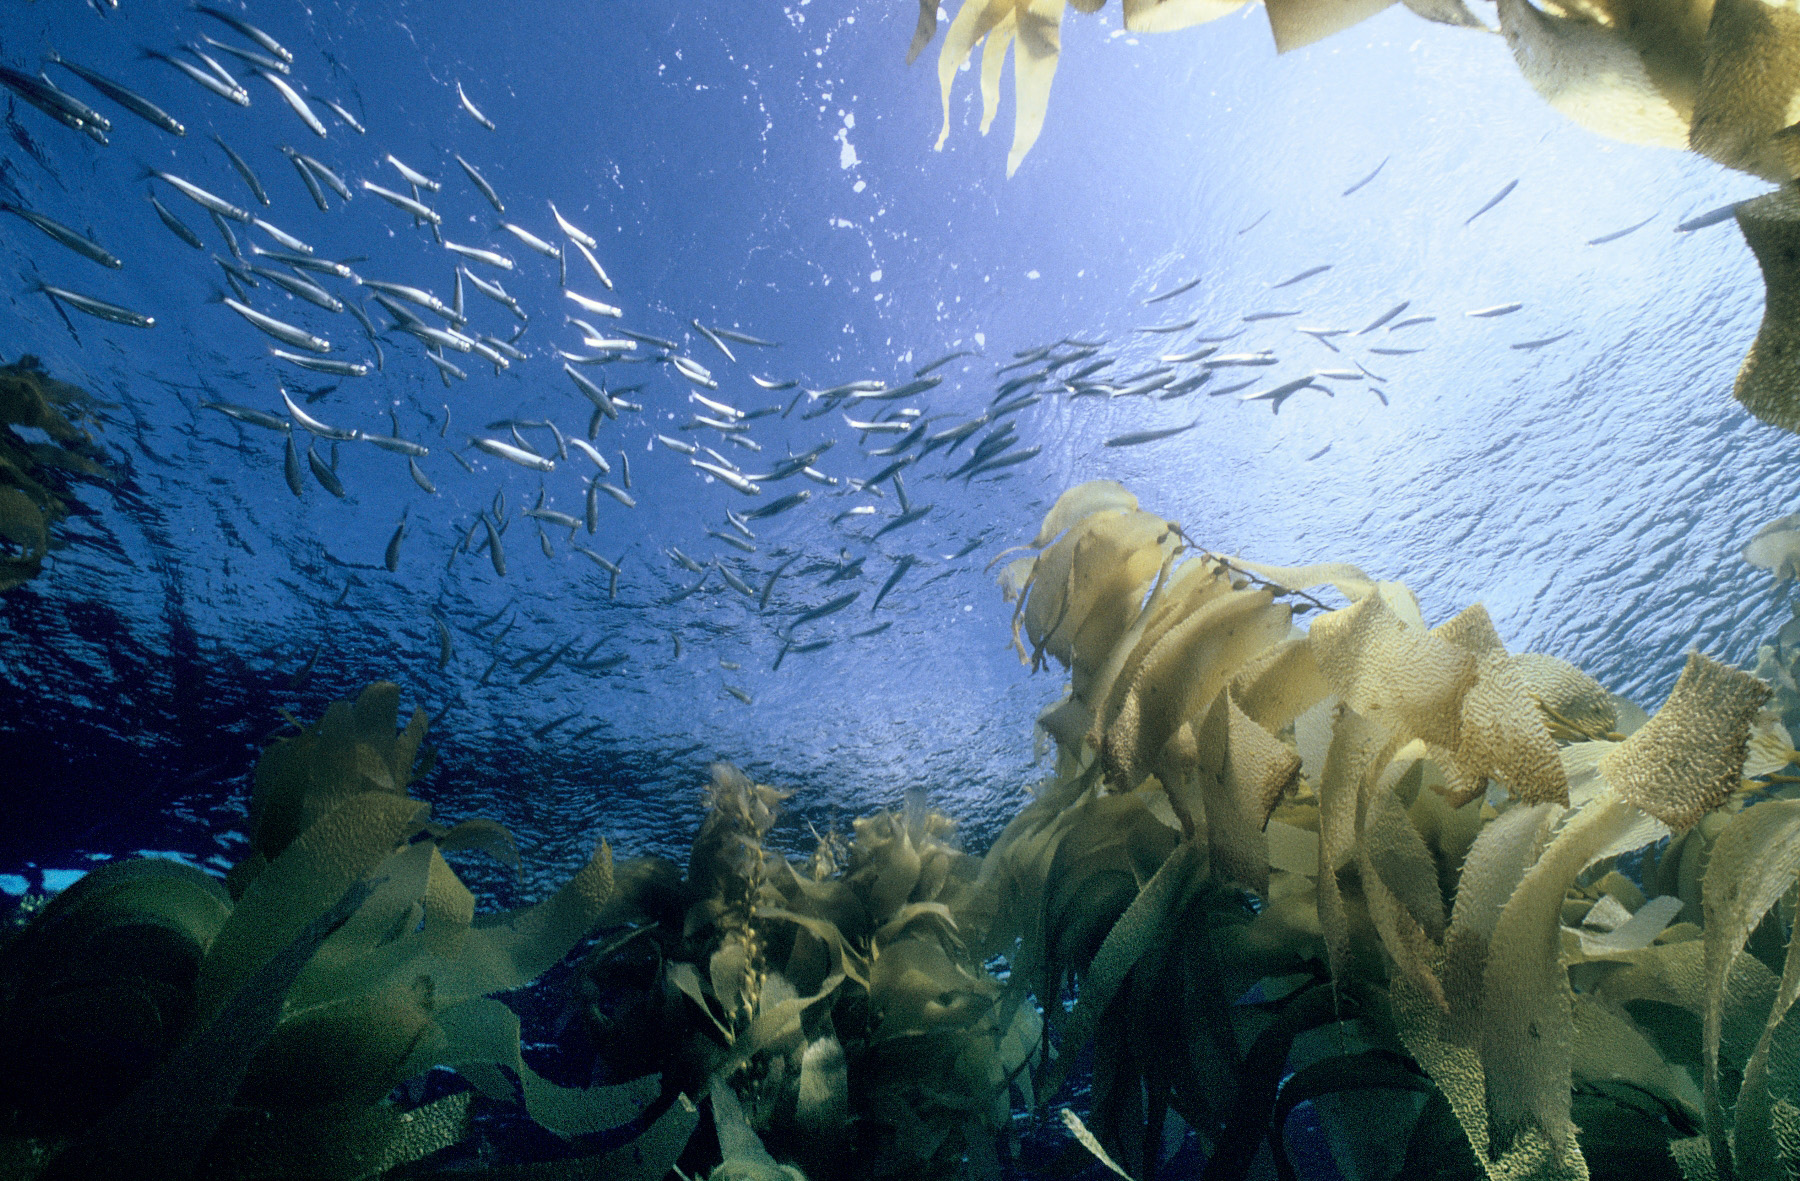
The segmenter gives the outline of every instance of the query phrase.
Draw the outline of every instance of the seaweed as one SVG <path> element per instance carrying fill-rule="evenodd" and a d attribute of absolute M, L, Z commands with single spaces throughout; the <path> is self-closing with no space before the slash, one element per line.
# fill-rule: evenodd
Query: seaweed
<path fill-rule="evenodd" d="M 36 357 L 28 356 L 0 368 L 0 594 L 37 577 L 49 552 L 58 545 L 51 528 L 71 514 L 85 511 L 71 493 L 76 482 L 111 480 L 112 473 L 86 425 L 95 422 L 95 412 L 103 403 L 76 387 L 47 376 Z M 45 441 L 31 441 L 19 428 L 41 433 Z"/>

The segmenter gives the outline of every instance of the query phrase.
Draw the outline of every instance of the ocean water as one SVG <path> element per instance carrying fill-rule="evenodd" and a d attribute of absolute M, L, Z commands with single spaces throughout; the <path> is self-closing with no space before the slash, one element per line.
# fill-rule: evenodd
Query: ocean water
<path fill-rule="evenodd" d="M 240 857 L 247 776 L 284 708 L 304 719 L 378 678 L 430 713 L 439 767 L 418 790 L 442 817 L 493 816 L 519 837 L 527 872 L 482 883 L 504 900 L 537 896 L 606 836 L 619 854 L 682 855 L 701 814 L 706 763 L 722 758 L 792 790 L 783 840 L 924 794 L 983 849 L 1049 768 L 1035 753 L 1031 720 L 1063 683 L 1020 666 L 988 560 L 1027 538 L 1062 488 L 1113 477 L 1210 548 L 1278 564 L 1342 559 L 1411 586 L 1433 622 L 1480 600 L 1513 650 L 1555 653 L 1647 707 L 1663 699 L 1689 649 L 1744 663 L 1789 607 L 1737 550 L 1760 523 L 1786 512 L 1800 441 L 1754 421 L 1729 394 L 1761 313 L 1761 276 L 1732 223 L 1676 234 L 1682 219 L 1768 187 L 1691 155 L 1608 142 L 1564 120 L 1528 90 L 1500 37 L 1427 25 L 1397 7 L 1326 42 L 1277 58 L 1259 9 L 1171 36 L 1127 36 L 1116 13 L 1069 18 L 1046 131 L 1015 177 L 1004 177 L 1011 99 L 984 140 L 974 71 L 959 74 L 942 152 L 934 47 L 911 69 L 902 60 L 915 14 L 904 4 L 259 3 L 243 13 L 295 51 L 294 83 L 355 113 L 366 136 L 319 109 L 330 135 L 317 139 L 266 82 L 227 58 L 252 100 L 242 109 L 139 52 L 230 31 L 175 2 L 0 2 L 0 62 L 32 73 L 52 48 L 153 98 L 188 126 L 175 139 L 56 76 L 114 118 L 106 148 L 13 101 L 0 147 L 0 196 L 87 232 L 125 262 L 108 272 L 12 217 L 0 218 L 0 359 L 37 355 L 50 373 L 112 401 L 101 439 L 122 478 L 87 490 L 43 576 L 0 598 L 0 887 L 55 886 L 100 858 L 157 850 L 220 868 Z M 468 378 L 445 383 L 416 340 L 387 332 L 381 372 L 337 380 L 270 357 L 270 340 L 220 303 L 226 246 L 205 212 L 144 170 L 178 173 L 375 279 L 451 294 L 455 262 L 413 218 L 357 185 L 407 190 L 388 153 L 443 183 L 427 196 L 449 240 L 506 251 L 518 265 L 499 277 L 530 318 L 507 371 L 455 353 Z M 901 506 L 851 486 L 882 466 L 837 409 L 810 419 L 817 401 L 749 422 L 755 452 L 687 424 L 696 392 L 750 412 L 856 379 L 898 384 L 943 353 L 970 349 L 915 399 L 841 407 L 853 416 L 915 405 L 941 429 L 984 412 L 1015 353 L 1062 340 L 1097 341 L 1122 376 L 1229 332 L 1228 350 L 1274 350 L 1278 365 L 1230 370 L 1180 398 L 1048 396 L 1015 416 L 1027 463 L 953 480 L 970 447 L 905 469 L 906 493 L 924 517 L 876 536 Z M 585 439 L 591 411 L 555 351 L 588 352 L 568 315 L 675 340 L 719 382 L 699 391 L 670 365 L 621 363 L 582 370 L 641 404 L 592 436 L 636 507 L 599 497 L 597 534 L 548 526 L 546 554 L 524 507 L 580 514 L 591 464 L 577 453 L 540 474 L 466 446 L 493 421 L 547 419 Z M 332 426 L 415 439 L 435 495 L 413 484 L 404 457 L 354 442 L 336 450 L 345 498 L 285 484 L 281 436 L 201 407 L 215 400 L 281 413 L 281 385 Z M 623 309 L 615 322 L 564 299 L 557 264 L 513 239 L 455 161 L 459 153 L 487 176 L 516 224 L 561 243 L 548 203 L 595 238 L 612 292 L 571 252 L 567 285 Z M 749 473 L 831 442 L 815 463 L 830 486 L 792 477 L 745 498 L 654 441 L 658 433 L 712 447 Z M 331 339 L 334 357 L 373 358 L 358 326 L 264 285 L 254 306 Z M 58 312 L 35 284 L 64 286 L 156 317 L 148 331 Z M 280 146 L 317 156 L 356 191 L 319 212 Z M 503 492 L 507 573 L 455 547 Z M 1240 395 L 1360 361 L 1369 377 L 1300 391 L 1275 412 Z M 808 502 L 752 524 L 754 554 L 719 540 L 733 512 L 803 489 Z M 762 586 L 791 557 L 764 610 L 713 571 L 699 592 L 670 547 Z M 469 287 L 469 323 L 505 340 L 522 321 Z M 848 590 L 856 601 L 791 633 L 829 645 L 781 657 L 789 624 Z M 780 342 L 721 355 L 690 321 Z M 251 164 L 272 202 L 256 206 L 213 135 Z M 148 190 L 206 241 L 194 251 L 158 223 Z M 1139 446 L 1105 447 L 1110 437 L 1193 422 L 1191 431 Z M 554 650 L 610 667 L 525 674 Z M 1356 333 L 1403 300 L 1415 326 Z M 617 590 L 571 540 L 622 564 Z M 917 560 L 876 609 L 876 591 L 906 556 Z M 1331 350 L 1296 325 L 1351 330 Z M 1192 278 L 1196 287 L 1150 307 L 1143 300 Z M 459 109 L 458 83 L 497 129 Z M 383 553 L 404 518 L 397 570 Z M 453 637 L 443 668 L 435 615 Z"/>

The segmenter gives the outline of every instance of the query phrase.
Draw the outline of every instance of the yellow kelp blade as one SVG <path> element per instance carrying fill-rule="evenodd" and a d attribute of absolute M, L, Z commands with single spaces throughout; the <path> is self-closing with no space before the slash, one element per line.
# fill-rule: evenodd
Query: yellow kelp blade
<path fill-rule="evenodd" d="M 1789 888 L 1800 871 L 1800 801 L 1773 800 L 1749 808 L 1732 819 L 1714 844 L 1704 881 L 1706 1002 L 1703 1051 L 1706 1068 L 1707 1125 L 1718 1155 L 1726 1149 L 1722 1098 L 1718 1092 L 1718 1065 L 1727 977 L 1755 927 Z"/>
<path fill-rule="evenodd" d="M 1012 176 L 1041 133 L 1047 111 L 1050 91 L 1060 52 L 1060 28 L 1065 5 L 1063 0 L 1020 0 L 1014 64 L 1015 94 L 1015 133 L 1007 164 L 1007 176 Z"/>
<path fill-rule="evenodd" d="M 1361 22 L 1388 7 L 1394 0 L 1265 0 L 1265 7 L 1278 53 L 1285 53 L 1306 46 Z"/>
<path fill-rule="evenodd" d="M 1692 100 L 1661 90 L 1646 63 L 1645 55 L 1620 31 L 1583 18 L 1554 16 L 1538 9 L 1527 0 L 1498 0 L 1500 26 L 1528 83 L 1551 105 L 1573 121 L 1599 134 L 1633 143 L 1680 148 L 1687 145 Z"/>
<path fill-rule="evenodd" d="M 1790 3 L 1771 3 L 1764 0 L 1715 0 L 1705 38 L 1705 65 L 1695 106 L 1689 146 L 1721 164 L 1780 182 L 1796 177 L 1794 162 L 1774 137 L 1800 117 L 1794 106 L 1800 97 L 1800 12 Z"/>
<path fill-rule="evenodd" d="M 1741 229 L 1762 268 L 1766 291 L 1765 313 L 1756 338 L 1737 375 L 1733 394 L 1756 418 L 1787 430 L 1800 432 L 1800 192 L 1791 186 L 1739 205 L 1736 216 Z"/>
<path fill-rule="evenodd" d="M 1504 952 L 1489 959 L 1483 977 L 1481 1058 L 1484 1070 L 1489 1117 L 1501 1150 L 1510 1147 L 1516 1137 L 1534 1128 L 1561 1150 L 1573 1145 L 1575 1129 L 1571 1117 L 1572 994 L 1561 956 L 1559 916 L 1566 890 L 1583 868 L 1633 822 L 1637 809 L 1620 795 L 1604 790 L 1567 823 L 1509 897 L 1495 926 L 1491 944 Z"/>
<path fill-rule="evenodd" d="M 982 102 L 982 114 L 979 130 L 983 136 L 987 135 L 998 112 L 1000 97 L 1000 83 L 1007 52 L 1011 48 L 1017 29 L 1016 13 L 1008 12 L 988 34 L 983 44 L 980 78 L 980 87 Z"/>
<path fill-rule="evenodd" d="M 1222 18 L 1240 9 L 1248 0 L 1123 0 L 1125 27 L 1133 33 L 1169 32 Z"/>
<path fill-rule="evenodd" d="M 1107 509 L 1134 511 L 1139 508 L 1138 498 L 1118 482 L 1103 479 L 1086 482 L 1072 487 L 1062 493 L 1042 521 L 1038 532 L 1030 544 L 1031 548 L 1042 549 L 1077 522 L 1093 513 Z"/>
<path fill-rule="evenodd" d="M 1684 670 L 1662 708 L 1644 726 L 1600 761 L 1600 773 L 1613 790 L 1679 832 L 1688 828 L 1708 812 L 1720 806 L 1739 785 L 1748 747 L 1751 723 L 1770 694 L 1769 687 L 1750 674 L 1691 652 Z"/>
<path fill-rule="evenodd" d="M 1013 11 L 1013 0 L 966 0 L 952 22 L 939 56 L 938 70 L 943 110 L 943 123 L 935 148 L 941 150 L 948 136 L 950 128 L 950 98 L 956 73 L 968 59 L 977 43 Z"/>

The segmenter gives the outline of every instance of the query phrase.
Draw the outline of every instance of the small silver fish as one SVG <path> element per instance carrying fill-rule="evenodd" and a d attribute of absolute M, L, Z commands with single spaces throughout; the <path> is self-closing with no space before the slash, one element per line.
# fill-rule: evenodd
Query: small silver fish
<path fill-rule="evenodd" d="M 456 84 L 460 103 L 463 109 L 485 128 L 491 131 L 497 130 L 496 125 L 477 108 L 469 98 L 458 80 Z"/>
<path fill-rule="evenodd" d="M 476 186 L 497 212 L 505 212 L 504 205 L 495 191 L 478 170 L 459 154 L 454 157 L 470 179 Z"/>
<path fill-rule="evenodd" d="M 442 219 L 438 213 L 416 200 L 364 179 L 360 182 L 363 189 L 380 197 L 402 210 L 435 226 L 440 226 Z"/>
<path fill-rule="evenodd" d="M 315 135 L 321 138 L 328 137 L 328 130 L 303 97 L 280 75 L 260 68 L 256 72 L 276 89 L 287 104 Z"/>
<path fill-rule="evenodd" d="M 40 283 L 37 289 L 54 300 L 62 302 L 90 316 L 128 326 L 147 328 L 154 327 L 154 318 L 127 308 L 62 288 Z"/>

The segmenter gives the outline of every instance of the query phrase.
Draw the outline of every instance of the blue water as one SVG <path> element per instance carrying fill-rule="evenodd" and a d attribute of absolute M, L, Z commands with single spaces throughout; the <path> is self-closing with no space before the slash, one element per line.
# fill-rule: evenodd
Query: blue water
<path fill-rule="evenodd" d="M 528 895 L 567 872 L 601 834 L 622 854 L 684 850 L 709 759 L 726 758 L 796 790 L 784 833 L 894 804 L 921 787 L 983 848 L 1048 767 L 1034 761 L 1031 719 L 1061 683 L 1023 670 L 1006 644 L 1009 612 L 983 568 L 1073 482 L 1110 475 L 1212 548 L 1272 562 L 1348 560 L 1414 587 L 1432 620 L 1483 600 L 1512 648 L 1563 655 L 1645 706 L 1661 701 L 1689 647 L 1741 662 L 1788 610 L 1736 551 L 1759 523 L 1787 511 L 1796 440 L 1753 421 L 1728 395 L 1762 308 L 1756 265 L 1731 224 L 1677 235 L 1677 221 L 1765 187 L 1692 156 L 1607 142 L 1561 119 L 1520 81 L 1502 39 L 1426 25 L 1398 7 L 1325 43 L 1276 59 L 1260 11 L 1139 43 L 1108 13 L 1068 19 L 1047 130 L 1014 179 L 1003 178 L 1011 99 L 984 140 L 973 72 L 959 74 L 948 145 L 938 154 L 935 53 L 903 65 L 914 14 L 907 4 L 262 3 L 245 14 L 296 52 L 295 82 L 345 104 L 369 129 L 316 139 L 264 82 L 227 59 L 253 99 L 240 110 L 137 52 L 227 30 L 175 3 L 127 0 L 105 20 L 84 6 L 0 0 L 0 61 L 33 71 L 50 47 L 152 96 L 188 125 L 178 141 L 67 82 L 115 119 L 105 149 L 16 103 L 0 151 L 0 195 L 87 231 L 126 262 L 106 272 L 11 217 L 0 220 L 0 356 L 39 355 L 51 373 L 117 401 L 102 437 L 124 478 L 93 490 L 44 576 L 0 600 L 1 881 L 8 890 L 104 856 L 160 849 L 221 867 L 235 858 L 246 778 L 281 706 L 305 718 L 379 677 L 431 712 L 440 768 L 420 790 L 442 817 L 495 816 L 520 836 Z M 950 425 L 987 407 L 1000 363 L 1063 337 L 1103 340 L 1124 375 L 1200 335 L 1244 330 L 1227 348 L 1278 352 L 1262 384 L 1359 360 L 1385 379 L 1301 392 L 1275 414 L 1234 397 L 1046 399 L 1018 417 L 1034 461 L 965 484 L 940 479 L 968 450 L 908 469 L 908 492 L 930 515 L 871 542 L 897 503 L 795 480 L 810 503 L 755 525 L 758 553 L 744 556 L 705 534 L 750 503 L 651 441 L 657 431 L 709 443 L 749 470 L 835 439 L 816 466 L 841 481 L 876 470 L 838 415 L 757 419 L 758 455 L 679 430 L 692 387 L 668 366 L 608 366 L 645 407 L 598 431 L 602 452 L 630 454 L 636 509 L 601 498 L 597 551 L 625 561 L 618 591 L 553 528 L 548 558 L 518 510 L 536 501 L 580 515 L 584 459 L 542 476 L 467 449 L 473 477 L 444 452 L 491 420 L 552 418 L 574 436 L 590 415 L 553 350 L 582 350 L 553 262 L 518 246 L 451 155 L 479 166 L 523 226 L 555 240 L 547 200 L 597 238 L 612 295 L 570 257 L 570 286 L 624 307 L 623 326 L 677 340 L 721 380 L 715 397 L 746 409 L 777 404 L 750 373 L 819 388 L 863 378 L 897 382 L 950 349 L 977 349 L 913 404 Z M 413 486 L 402 458 L 358 443 L 339 450 L 348 499 L 286 489 L 279 436 L 199 408 L 209 398 L 280 411 L 277 389 L 332 385 L 267 356 L 268 339 L 216 302 L 222 272 L 159 225 L 144 196 L 143 169 L 170 170 L 249 208 L 215 132 L 251 163 L 272 196 L 268 219 L 364 275 L 450 294 L 452 261 L 412 219 L 367 192 L 319 213 L 277 145 L 313 154 L 348 178 L 405 189 L 386 153 L 439 179 L 446 237 L 505 249 L 519 265 L 502 280 L 530 314 L 526 361 L 497 376 L 474 357 L 450 389 L 407 336 L 386 338 L 384 373 L 343 381 L 307 408 L 332 424 L 423 441 L 435 497 Z M 855 605 L 800 632 L 833 644 L 774 664 L 784 622 L 846 588 L 806 566 L 866 556 Z M 665 551 L 730 562 L 757 590 L 779 561 L 800 553 L 763 613 L 714 573 L 700 594 L 664 602 L 694 580 Z M 148 332 L 77 316 L 78 345 L 33 282 L 62 285 L 156 316 Z M 491 659 L 564 643 L 626 662 L 605 674 L 560 667 L 529 685 Z M 369 356 L 356 325 L 263 286 L 255 305 L 331 338 L 340 356 Z M 449 553 L 501 488 L 511 514 L 505 579 L 482 557 Z M 1294 325 L 1358 329 L 1401 300 L 1434 322 L 1319 344 Z M 687 325 L 690 317 L 782 342 L 729 363 Z M 1160 444 L 1106 449 L 1105 438 L 1199 418 L 1196 429 Z M 223 254 L 206 214 L 158 182 L 159 199 Z M 505 337 L 516 320 L 470 289 L 471 323 Z M 495 653 L 472 625 L 508 607 L 515 623 Z M 904 554 L 920 560 L 875 613 L 873 593 Z M 397 574 L 383 568 L 383 549 L 403 512 L 409 525 Z M 441 672 L 433 611 L 452 625 L 456 654 Z M 1188 334 L 1148 336 L 1133 328 L 1192 317 Z M 1143 298 L 1197 276 L 1190 293 L 1146 309 Z M 1275 292 L 1268 285 L 1324 262 L 1331 271 Z M 458 109 L 458 80 L 498 131 Z M 1465 219 L 1513 179 L 1517 190 L 1470 225 Z M 1519 313 L 1473 320 L 1467 310 L 1513 301 Z M 1586 241 L 1648 218 L 1645 228 L 1601 247 Z M 1243 324 L 1244 313 L 1292 309 L 1300 317 Z M 1538 351 L 1508 345 L 1569 332 Z M 831 519 L 866 502 L 875 517 Z"/>

